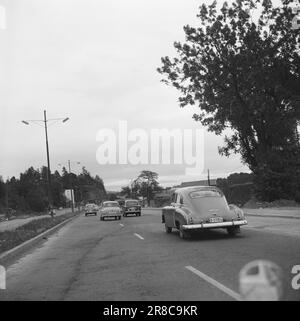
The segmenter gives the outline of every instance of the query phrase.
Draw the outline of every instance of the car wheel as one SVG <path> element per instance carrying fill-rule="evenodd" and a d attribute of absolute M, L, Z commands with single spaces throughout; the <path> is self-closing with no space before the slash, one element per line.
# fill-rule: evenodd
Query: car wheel
<path fill-rule="evenodd" d="M 168 234 L 172 232 L 172 227 L 167 227 L 169 226 L 165 225 L 165 230 L 167 234 L 168 232 Z"/>
<path fill-rule="evenodd" d="M 227 231 L 230 236 L 235 236 L 240 233 L 240 227 L 238 226 L 234 227 L 231 227 L 227 228 Z"/>

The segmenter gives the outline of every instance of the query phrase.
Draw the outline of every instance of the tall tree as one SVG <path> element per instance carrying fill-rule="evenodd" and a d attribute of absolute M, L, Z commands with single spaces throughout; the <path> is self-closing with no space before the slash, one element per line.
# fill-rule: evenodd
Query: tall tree
<path fill-rule="evenodd" d="M 292 30 L 292 22 L 295 15 L 291 9 L 292 0 L 282 0 L 282 7 L 274 7 L 271 0 L 237 0 L 230 5 L 226 1 L 220 10 L 217 10 L 217 1 L 208 6 L 204 4 L 200 7 L 198 15 L 200 26 L 192 27 L 188 25 L 183 28 L 187 39 L 184 44 L 177 42 L 174 45 L 179 55 L 173 59 L 166 57 L 162 58 L 162 67 L 157 70 L 165 76 L 164 82 L 177 88 L 181 94 L 179 101 L 181 107 L 197 104 L 200 112 L 194 115 L 194 120 L 199 121 L 211 131 L 219 135 L 229 128 L 233 131 L 231 136 L 225 136 L 225 145 L 218 150 L 222 154 L 228 156 L 232 153 L 240 153 L 242 160 L 254 173 L 258 196 L 269 201 L 278 198 L 296 198 L 297 190 L 300 190 L 300 153 L 297 123 L 300 119 L 300 81 L 299 30 Z M 254 21 L 255 14 L 259 18 Z"/>
<path fill-rule="evenodd" d="M 143 170 L 139 175 L 137 179 L 134 182 L 134 184 L 133 189 L 137 190 L 139 194 L 140 195 L 147 198 L 147 202 L 149 206 L 150 204 L 150 200 L 153 199 L 154 193 L 155 192 L 161 190 L 161 187 L 159 186 L 158 179 L 158 174 L 155 172 L 149 171 L 147 170 Z"/>

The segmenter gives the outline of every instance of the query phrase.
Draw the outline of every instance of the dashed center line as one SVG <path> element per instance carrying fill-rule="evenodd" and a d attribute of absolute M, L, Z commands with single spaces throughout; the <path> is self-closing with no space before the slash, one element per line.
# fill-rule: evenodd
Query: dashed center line
<path fill-rule="evenodd" d="M 136 233 L 134 233 L 134 235 L 142 240 L 144 240 L 144 238 L 140 235 Z"/>
<path fill-rule="evenodd" d="M 191 266 L 186 266 L 185 268 L 192 272 L 209 283 L 216 287 L 234 299 L 238 301 L 242 301 L 240 294 L 239 294 L 227 287 L 200 271 Z"/>

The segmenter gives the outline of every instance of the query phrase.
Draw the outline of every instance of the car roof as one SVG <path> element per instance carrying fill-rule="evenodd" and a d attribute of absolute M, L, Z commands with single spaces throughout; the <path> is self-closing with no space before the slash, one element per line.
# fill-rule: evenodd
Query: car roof
<path fill-rule="evenodd" d="M 124 201 L 134 201 L 138 202 L 138 200 L 134 199 L 127 199 Z"/>
<path fill-rule="evenodd" d="M 119 203 L 116 201 L 104 201 L 103 204 L 108 203 Z"/>
<path fill-rule="evenodd" d="M 189 187 L 178 188 L 173 192 L 175 193 L 179 193 L 185 196 L 187 196 L 190 192 L 194 191 L 205 190 L 217 190 L 223 194 L 221 190 L 218 187 L 214 186 L 191 186 Z"/>

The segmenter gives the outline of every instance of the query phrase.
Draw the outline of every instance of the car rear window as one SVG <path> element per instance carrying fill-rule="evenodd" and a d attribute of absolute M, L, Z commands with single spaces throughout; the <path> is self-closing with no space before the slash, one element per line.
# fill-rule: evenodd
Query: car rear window
<path fill-rule="evenodd" d="M 103 207 L 117 207 L 120 205 L 116 202 L 111 202 L 109 203 L 105 203 L 104 202 Z"/>
<path fill-rule="evenodd" d="M 189 194 L 192 199 L 198 198 L 211 197 L 221 197 L 223 196 L 221 192 L 218 190 L 198 190 L 194 191 Z"/>
<path fill-rule="evenodd" d="M 127 201 L 126 204 L 126 206 L 138 206 L 139 205 L 138 201 Z"/>

